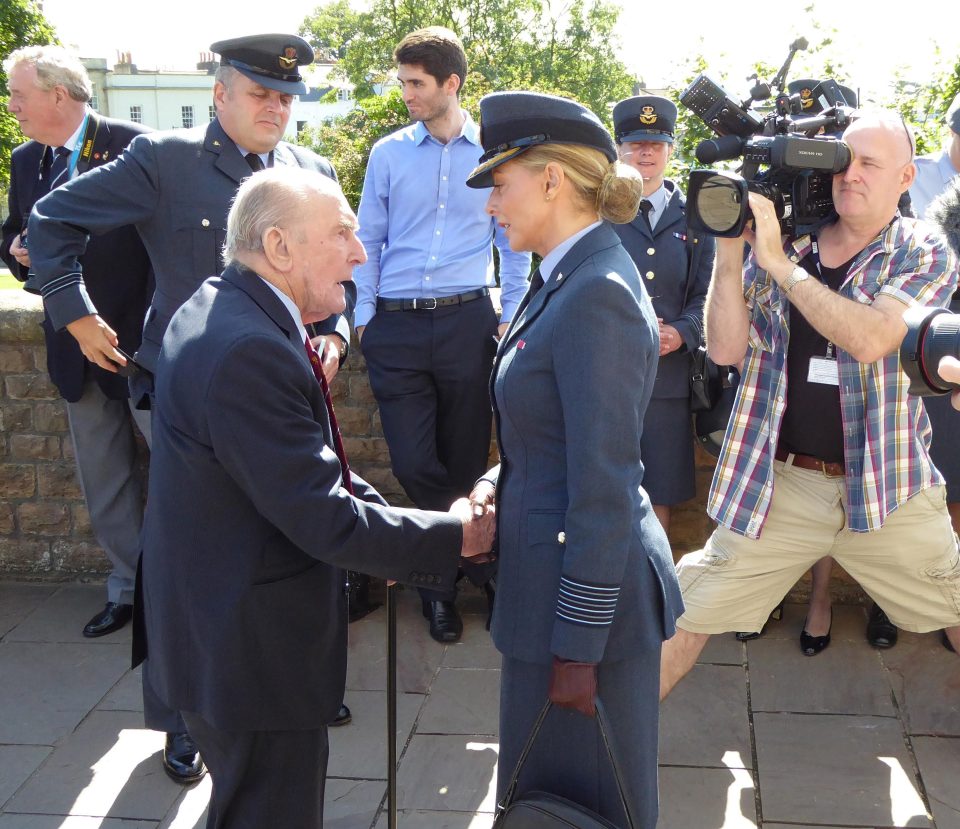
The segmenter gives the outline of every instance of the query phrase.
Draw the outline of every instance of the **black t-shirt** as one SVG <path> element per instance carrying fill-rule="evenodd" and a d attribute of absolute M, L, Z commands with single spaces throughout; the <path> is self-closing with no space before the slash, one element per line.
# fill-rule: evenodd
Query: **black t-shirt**
<path fill-rule="evenodd" d="M 809 382 L 808 377 L 811 357 L 823 358 L 828 356 L 828 340 L 811 325 L 796 306 L 790 305 L 789 310 L 789 342 L 787 356 L 787 403 L 779 437 L 779 447 L 789 452 L 813 456 L 827 462 L 844 463 L 843 433 L 838 385 Z M 818 279 L 836 292 L 844 280 L 853 258 L 836 268 L 821 267 L 818 274 L 816 258 L 811 253 L 799 263 L 814 279 Z M 837 347 L 833 344 L 831 357 L 836 358 Z"/>

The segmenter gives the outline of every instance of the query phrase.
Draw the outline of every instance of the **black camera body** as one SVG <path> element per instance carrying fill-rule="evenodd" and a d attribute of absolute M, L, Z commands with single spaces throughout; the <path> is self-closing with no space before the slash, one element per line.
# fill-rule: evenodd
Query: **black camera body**
<path fill-rule="evenodd" d="M 810 95 L 824 110 L 813 117 L 797 117 L 803 106 L 799 95 L 778 94 L 774 113 L 763 118 L 750 108 L 754 98 L 739 104 L 718 84 L 702 73 L 682 93 L 679 100 L 720 137 L 701 142 L 696 151 L 697 160 L 704 164 L 741 158 L 742 162 L 738 175 L 704 168 L 691 172 L 688 187 L 688 223 L 694 228 L 716 236 L 739 237 L 751 215 L 747 202 L 747 192 L 754 191 L 773 201 L 783 234 L 797 237 L 819 226 L 833 213 L 832 177 L 847 168 L 852 157 L 848 145 L 833 135 L 849 125 L 851 111 L 838 84 L 831 80 L 820 82 Z M 753 95 L 770 94 L 769 85 L 757 83 Z"/>

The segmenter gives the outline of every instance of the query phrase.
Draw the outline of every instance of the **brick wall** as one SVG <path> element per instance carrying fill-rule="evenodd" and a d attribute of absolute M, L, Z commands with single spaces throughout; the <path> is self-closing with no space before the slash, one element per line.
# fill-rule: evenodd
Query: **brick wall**
<path fill-rule="evenodd" d="M 101 577 L 108 572 L 108 564 L 92 534 L 85 505 L 75 476 L 71 444 L 64 405 L 46 374 L 39 299 L 23 292 L 0 290 L 0 576 L 60 580 Z M 377 488 L 391 504 L 410 504 L 390 470 L 388 453 L 362 355 L 356 347 L 333 387 L 333 395 L 348 457 L 354 469 Z M 715 459 L 696 448 L 698 497 L 674 509 L 670 535 L 675 557 L 701 546 L 714 526 L 704 511 Z M 848 577 L 836 568 L 835 593 L 854 600 L 861 596 Z M 793 591 L 796 597 L 803 596 L 807 587 L 803 582 Z"/>

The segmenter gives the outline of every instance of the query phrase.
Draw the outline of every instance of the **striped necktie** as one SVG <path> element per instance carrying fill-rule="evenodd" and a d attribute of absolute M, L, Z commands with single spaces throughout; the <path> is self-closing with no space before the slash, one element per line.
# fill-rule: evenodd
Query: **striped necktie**
<path fill-rule="evenodd" d="M 72 151 L 65 147 L 47 147 L 44 163 L 45 171 L 43 186 L 48 193 L 68 180 L 69 162 Z"/>

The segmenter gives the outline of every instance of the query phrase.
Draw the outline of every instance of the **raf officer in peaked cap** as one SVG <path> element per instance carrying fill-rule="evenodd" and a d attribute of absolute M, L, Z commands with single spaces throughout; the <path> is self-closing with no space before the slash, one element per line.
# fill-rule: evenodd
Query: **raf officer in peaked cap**
<path fill-rule="evenodd" d="M 298 68 L 313 62 L 313 51 L 305 40 L 294 35 L 272 34 L 234 38 L 213 43 L 211 49 L 222 57 L 212 86 L 216 117 L 206 126 L 139 135 L 116 160 L 99 168 L 96 175 L 76 177 L 37 203 L 28 225 L 33 270 L 26 287 L 40 293 L 54 329 L 66 329 L 77 339 L 85 358 L 114 373 L 128 361 L 118 349 L 117 336 L 90 299 L 79 260 L 91 238 L 125 225 L 134 225 L 144 243 L 156 276 L 156 291 L 145 320 L 142 343 L 136 355 L 137 366 L 145 369 L 132 382 L 133 395 L 145 406 L 164 333 L 174 312 L 194 293 L 206 277 L 219 273 L 228 211 L 240 183 L 254 171 L 271 166 L 298 166 L 336 178 L 330 162 L 307 150 L 281 140 L 287 128 L 294 96 L 308 91 Z M 178 712 L 153 691 L 148 660 L 144 672 L 145 725 L 168 733 L 163 759 L 165 771 L 178 782 L 191 783 L 203 774 L 204 766 Z M 321 356 L 325 374 L 332 379 L 346 354 L 355 288 L 348 282 L 346 314 L 328 318 L 315 333 L 322 336 Z M 140 657 L 145 653 L 141 636 L 134 649 Z"/>
<path fill-rule="evenodd" d="M 713 238 L 698 235 L 687 228 L 685 198 L 676 183 L 665 178 L 665 168 L 672 154 L 677 108 L 670 100 L 657 96 L 636 96 L 619 102 L 613 109 L 615 136 L 621 160 L 639 172 L 643 179 L 643 196 L 638 214 L 628 223 L 614 226 L 644 280 L 658 319 L 660 339 L 660 361 L 641 439 L 641 453 L 644 464 L 644 484 L 664 529 L 668 531 L 671 507 L 695 496 L 694 447 L 689 407 L 689 381 L 692 353 L 701 343 L 703 328 L 703 310 L 714 258 Z"/>

